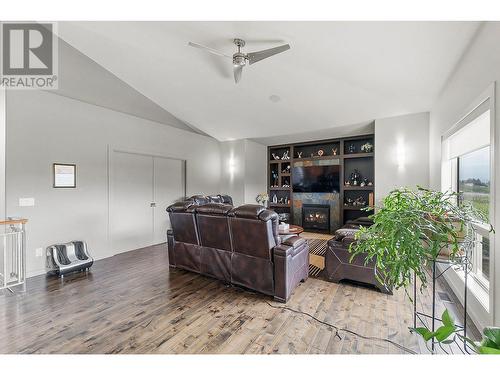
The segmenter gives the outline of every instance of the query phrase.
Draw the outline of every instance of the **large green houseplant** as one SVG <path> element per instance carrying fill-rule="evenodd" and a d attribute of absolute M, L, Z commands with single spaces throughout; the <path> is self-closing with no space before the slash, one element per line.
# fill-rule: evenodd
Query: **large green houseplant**
<path fill-rule="evenodd" d="M 350 245 L 351 259 L 360 254 L 366 255 L 366 262 L 375 261 L 376 278 L 390 289 L 407 288 L 411 283 L 414 275 L 420 280 L 421 290 L 427 286 L 427 267 L 440 256 L 444 255 L 452 259 L 458 259 L 473 249 L 476 239 L 475 224 L 488 222 L 484 215 L 467 202 L 458 203 L 458 194 L 453 192 L 440 192 L 418 187 L 416 189 L 402 188 L 394 190 L 384 198 L 382 204 L 372 216 L 374 223 L 371 227 L 363 227 L 356 235 L 357 242 Z M 427 341 L 435 337 L 446 342 L 457 329 L 452 329 L 452 320 L 447 320 L 448 324 L 438 333 L 419 329 L 415 330 Z"/>

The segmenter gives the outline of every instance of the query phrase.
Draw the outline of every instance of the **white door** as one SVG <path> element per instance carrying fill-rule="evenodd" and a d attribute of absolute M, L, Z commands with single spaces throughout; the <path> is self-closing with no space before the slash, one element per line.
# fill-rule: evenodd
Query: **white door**
<path fill-rule="evenodd" d="M 154 200 L 155 206 L 153 210 L 154 215 L 153 219 L 154 225 L 153 243 L 158 244 L 166 241 L 166 233 L 170 226 L 169 217 L 165 209 L 170 205 L 176 201 L 183 198 L 185 194 L 185 190 L 184 183 L 185 179 L 184 172 L 184 161 L 180 160 L 164 158 L 155 156 L 153 159 L 154 167 Z"/>
<path fill-rule="evenodd" d="M 167 230 L 170 226 L 166 209 L 172 203 L 184 197 L 185 193 L 185 161 L 154 156 L 114 151 L 111 158 L 110 177 L 111 181 L 110 192 L 110 228 L 112 251 L 118 253 L 137 249 L 165 242 Z"/>
<path fill-rule="evenodd" d="M 152 227 L 153 223 L 151 203 L 153 202 L 153 158 L 148 156 L 115 151 L 112 160 L 112 169 L 111 220 L 112 248 L 113 252 L 118 253 L 152 245 L 153 236 Z"/>

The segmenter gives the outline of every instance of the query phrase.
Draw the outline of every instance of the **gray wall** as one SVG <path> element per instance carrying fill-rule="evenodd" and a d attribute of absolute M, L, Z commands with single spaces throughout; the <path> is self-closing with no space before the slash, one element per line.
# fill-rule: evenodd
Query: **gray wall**
<path fill-rule="evenodd" d="M 429 160 L 428 156 L 429 122 L 429 113 L 419 113 L 376 120 L 375 125 L 375 196 L 378 202 L 392 190 L 398 187 L 408 187 L 412 188 L 418 185 L 428 188 L 429 182 Z"/>
<path fill-rule="evenodd" d="M 97 259 L 114 255 L 120 249 L 110 249 L 108 242 L 108 183 L 107 150 L 109 145 L 126 150 L 178 158 L 187 160 L 187 194 L 219 192 L 220 186 L 220 153 L 219 142 L 211 138 L 143 119 L 46 92 L 30 90 L 20 90 L 7 92 L 7 142 L 6 199 L 7 215 L 29 218 L 27 242 L 27 258 L 28 276 L 44 272 L 44 258 L 35 256 L 35 248 L 44 248 L 53 243 L 79 239 L 87 240 L 93 254 Z M 53 162 L 77 163 L 77 189 L 52 189 L 52 167 Z M 18 207 L 20 197 L 35 197 L 35 207 Z"/>

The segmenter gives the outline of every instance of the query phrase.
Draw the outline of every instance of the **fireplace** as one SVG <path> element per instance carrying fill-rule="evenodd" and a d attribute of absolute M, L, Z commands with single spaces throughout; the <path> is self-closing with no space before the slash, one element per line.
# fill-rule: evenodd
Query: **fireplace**
<path fill-rule="evenodd" d="M 303 204 L 302 209 L 302 225 L 305 230 L 309 230 L 330 233 L 330 205 L 308 204 Z"/>

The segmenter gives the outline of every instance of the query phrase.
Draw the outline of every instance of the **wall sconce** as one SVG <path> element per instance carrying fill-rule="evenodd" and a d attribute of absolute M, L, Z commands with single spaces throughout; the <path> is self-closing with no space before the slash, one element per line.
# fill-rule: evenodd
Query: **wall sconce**
<path fill-rule="evenodd" d="M 229 159 L 228 164 L 228 169 L 231 181 L 232 180 L 233 180 L 235 172 L 236 172 L 236 162 L 233 156 L 232 155 Z"/>
<path fill-rule="evenodd" d="M 405 170 L 406 162 L 406 149 L 405 145 L 404 138 L 400 137 L 397 142 L 396 149 L 396 162 L 398 167 L 398 171 L 402 172 Z"/>

